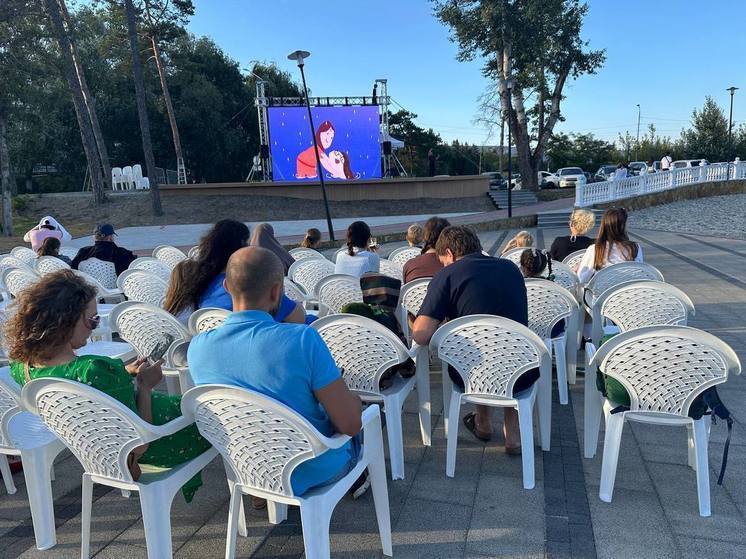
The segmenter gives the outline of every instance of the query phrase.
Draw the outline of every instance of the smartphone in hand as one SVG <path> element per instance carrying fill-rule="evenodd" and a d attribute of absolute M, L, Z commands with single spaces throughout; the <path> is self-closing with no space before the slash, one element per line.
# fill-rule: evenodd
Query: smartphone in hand
<path fill-rule="evenodd" d="M 164 334 L 158 341 L 153 348 L 148 356 L 148 361 L 152 364 L 156 362 L 162 358 L 168 350 L 175 338 L 170 334 Z"/>

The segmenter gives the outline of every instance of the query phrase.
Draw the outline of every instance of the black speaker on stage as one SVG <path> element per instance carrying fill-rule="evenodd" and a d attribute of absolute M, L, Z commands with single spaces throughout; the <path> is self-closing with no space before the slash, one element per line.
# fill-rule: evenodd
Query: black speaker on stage
<path fill-rule="evenodd" d="M 390 141 L 384 141 L 382 144 L 383 150 L 383 154 L 387 156 L 392 154 L 392 142 Z"/>
<path fill-rule="evenodd" d="M 270 153 L 269 146 L 263 143 L 260 147 L 260 158 L 265 159 L 269 158 Z"/>

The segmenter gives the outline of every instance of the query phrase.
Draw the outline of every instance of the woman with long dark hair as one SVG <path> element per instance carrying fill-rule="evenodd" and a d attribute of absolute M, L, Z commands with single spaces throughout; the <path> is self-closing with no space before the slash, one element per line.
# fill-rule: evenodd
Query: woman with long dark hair
<path fill-rule="evenodd" d="M 577 273 L 581 283 L 587 283 L 597 271 L 609 265 L 627 261 L 643 262 L 642 249 L 637 243 L 630 241 L 626 231 L 627 213 L 624 208 L 613 208 L 607 210 L 602 217 L 598 235 L 594 244 L 588 247 L 579 265 Z"/>
<path fill-rule="evenodd" d="M 403 270 L 404 284 L 419 278 L 431 277 L 443 267 L 435 251 L 435 246 L 442 230 L 451 225 L 446 219 L 434 216 L 426 221 L 423 232 L 423 246 L 420 255 L 406 262 Z"/>
<path fill-rule="evenodd" d="M 353 275 L 351 276 L 360 277 L 364 274 L 370 272 L 379 272 L 380 266 L 380 257 L 375 253 L 374 248 L 370 246 L 371 234 L 370 228 L 364 221 L 355 221 L 347 228 L 347 251 L 338 254 L 336 259 L 335 268 L 335 273 Z"/>

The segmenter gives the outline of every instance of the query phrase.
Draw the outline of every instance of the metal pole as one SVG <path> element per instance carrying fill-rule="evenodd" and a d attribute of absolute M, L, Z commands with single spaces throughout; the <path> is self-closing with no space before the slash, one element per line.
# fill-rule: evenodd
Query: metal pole
<path fill-rule="evenodd" d="M 508 181 L 507 185 L 508 197 L 508 217 L 512 218 L 512 189 L 511 185 L 512 181 L 512 138 L 511 134 L 512 126 L 512 105 L 511 88 L 507 87 L 508 105 Z"/>
<path fill-rule="evenodd" d="M 504 143 L 504 137 L 505 121 L 504 116 L 501 119 L 500 145 L 499 160 L 499 172 L 502 173 L 503 171 Z"/>
<path fill-rule="evenodd" d="M 636 145 L 635 160 L 639 162 L 639 145 L 640 147 L 639 141 L 640 129 L 641 111 L 640 104 L 637 104 L 638 111 L 637 134 Z"/>
<path fill-rule="evenodd" d="M 306 101 L 306 105 L 308 113 L 310 128 L 317 165 L 317 172 L 321 187 L 325 209 L 330 241 L 335 241 L 333 227 L 326 193 L 322 167 L 319 156 L 315 132 L 315 128 L 313 123 L 310 102 L 304 72 L 304 66 L 301 62 L 299 66 L 301 72 L 303 89 Z"/>
<path fill-rule="evenodd" d="M 729 88 L 730 94 L 730 108 L 729 117 L 728 140 L 728 161 L 732 155 L 732 136 L 733 114 L 733 106 L 735 87 Z"/>

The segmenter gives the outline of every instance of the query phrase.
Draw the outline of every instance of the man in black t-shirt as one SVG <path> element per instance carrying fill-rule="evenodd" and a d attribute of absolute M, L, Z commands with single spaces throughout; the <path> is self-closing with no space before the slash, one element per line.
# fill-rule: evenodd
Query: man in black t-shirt
<path fill-rule="evenodd" d="M 85 260 L 92 258 L 96 258 L 103 261 L 112 262 L 115 266 L 117 276 L 129 268 L 128 267 L 137 257 L 133 252 L 118 246 L 114 243 L 113 239 L 116 234 L 112 224 L 98 224 L 94 229 L 94 245 L 81 248 L 73 260 L 71 266 L 72 268 L 77 270 L 80 263 Z"/>
<path fill-rule="evenodd" d="M 432 336 L 442 322 L 473 314 L 490 314 L 508 318 L 524 325 L 528 324 L 527 294 L 524 279 L 519 269 L 509 260 L 490 257 L 483 254 L 481 244 L 476 234 L 467 227 L 451 226 L 442 231 L 436 245 L 436 253 L 445 267 L 433 277 L 413 327 L 413 339 L 420 345 L 428 345 Z M 463 420 L 472 433 L 481 440 L 488 440 L 492 437 L 491 406 L 476 405 L 476 414 L 468 414 Z M 517 410 L 505 407 L 505 430 L 506 452 L 518 454 L 520 447 L 520 437 Z M 528 388 L 538 377 L 538 370 L 524 374 L 516 383 L 515 392 Z M 449 370 L 451 379 L 463 390 L 463 380 L 457 372 Z"/>

